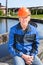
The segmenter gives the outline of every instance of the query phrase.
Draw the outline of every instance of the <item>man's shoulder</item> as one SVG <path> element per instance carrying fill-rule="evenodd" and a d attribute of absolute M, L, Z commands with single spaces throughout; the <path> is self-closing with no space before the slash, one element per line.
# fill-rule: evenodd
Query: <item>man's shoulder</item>
<path fill-rule="evenodd" d="M 11 29 L 17 29 L 17 28 L 19 24 L 18 22 L 17 24 L 11 27 Z"/>
<path fill-rule="evenodd" d="M 37 31 L 37 28 L 34 26 L 30 24 L 31 29 L 35 31 Z"/>

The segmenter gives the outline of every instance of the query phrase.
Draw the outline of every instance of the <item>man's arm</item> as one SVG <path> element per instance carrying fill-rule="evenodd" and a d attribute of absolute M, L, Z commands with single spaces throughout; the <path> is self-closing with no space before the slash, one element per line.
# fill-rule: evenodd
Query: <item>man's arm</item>
<path fill-rule="evenodd" d="M 39 54 L 38 53 L 38 49 L 39 43 L 39 36 L 37 30 L 36 33 L 36 39 L 34 43 L 32 44 L 35 44 L 31 47 L 33 47 L 31 53 L 31 55 L 35 57 L 35 55 Z"/>
<path fill-rule="evenodd" d="M 10 30 L 9 37 L 8 48 L 9 46 L 9 51 L 12 56 L 17 56 L 15 55 L 19 56 L 22 56 L 23 53 L 21 52 L 15 52 L 17 51 L 13 48 L 14 40 L 15 28 L 13 31 L 12 27 Z"/>

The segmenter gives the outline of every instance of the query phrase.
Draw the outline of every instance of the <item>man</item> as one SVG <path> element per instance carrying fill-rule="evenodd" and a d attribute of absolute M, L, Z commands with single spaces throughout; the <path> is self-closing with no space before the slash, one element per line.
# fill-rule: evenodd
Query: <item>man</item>
<path fill-rule="evenodd" d="M 14 60 L 14 65 L 42 65 L 42 64 L 39 58 L 37 57 L 38 49 L 39 41 L 38 43 L 39 39 L 38 33 L 35 27 L 29 24 L 31 18 L 31 14 L 30 10 L 24 7 L 20 8 L 18 11 L 19 23 L 11 28 L 10 30 L 9 39 L 9 51 L 12 56 L 13 56 Z"/>

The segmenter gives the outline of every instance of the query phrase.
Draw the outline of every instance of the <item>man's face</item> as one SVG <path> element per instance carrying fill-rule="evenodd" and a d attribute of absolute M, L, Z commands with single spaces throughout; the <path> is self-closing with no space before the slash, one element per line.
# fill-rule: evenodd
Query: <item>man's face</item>
<path fill-rule="evenodd" d="M 21 25 L 21 26 L 26 27 L 27 27 L 28 24 L 31 18 L 31 16 L 29 15 L 25 17 L 19 17 L 19 21 Z"/>

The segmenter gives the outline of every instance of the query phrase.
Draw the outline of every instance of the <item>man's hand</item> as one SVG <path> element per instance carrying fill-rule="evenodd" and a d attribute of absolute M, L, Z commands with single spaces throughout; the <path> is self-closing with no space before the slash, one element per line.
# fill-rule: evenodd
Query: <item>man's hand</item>
<path fill-rule="evenodd" d="M 23 54 L 22 57 L 25 61 L 27 65 L 28 64 L 32 64 L 33 58 L 33 56 L 28 56 L 30 55 Z"/>
<path fill-rule="evenodd" d="M 34 58 L 32 57 L 34 56 L 30 56 L 30 60 L 29 58 L 27 62 L 26 60 L 26 64 L 32 64 Z"/>

